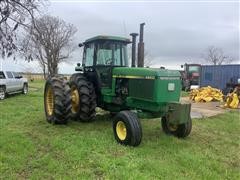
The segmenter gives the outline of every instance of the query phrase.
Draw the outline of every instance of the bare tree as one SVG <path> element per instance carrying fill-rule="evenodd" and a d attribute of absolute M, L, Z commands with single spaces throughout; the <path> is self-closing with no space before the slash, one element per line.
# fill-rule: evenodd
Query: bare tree
<path fill-rule="evenodd" d="M 208 47 L 208 48 L 203 56 L 204 58 L 207 62 L 212 64 L 215 65 L 228 64 L 232 62 L 233 60 L 233 58 L 225 54 L 224 53 L 222 49 L 221 48 L 217 48 L 213 46 L 212 46 Z"/>
<path fill-rule="evenodd" d="M 3 58 L 6 56 L 8 57 L 12 55 L 18 48 L 16 44 L 17 38 L 16 34 L 16 30 L 22 27 L 25 27 L 30 25 L 28 24 L 34 21 L 35 12 L 37 12 L 39 8 L 43 5 L 46 0 L 0 0 L 0 52 Z"/>
<path fill-rule="evenodd" d="M 43 71 L 45 78 L 50 75 L 51 76 L 58 74 L 58 67 L 59 63 L 66 61 L 70 54 L 73 50 L 72 46 L 73 36 L 77 31 L 75 27 L 71 24 L 69 24 L 57 17 L 49 16 L 44 16 L 35 20 L 35 27 L 26 29 L 27 35 L 22 43 L 22 51 L 26 59 L 30 61 L 36 59 L 39 63 Z"/>

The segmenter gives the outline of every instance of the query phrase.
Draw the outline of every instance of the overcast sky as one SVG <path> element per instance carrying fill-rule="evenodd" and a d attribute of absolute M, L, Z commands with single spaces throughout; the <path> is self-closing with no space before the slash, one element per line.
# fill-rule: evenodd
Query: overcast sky
<path fill-rule="evenodd" d="M 231 56 L 235 59 L 235 63 L 239 63 L 239 2 L 228 1 L 224 2 L 169 2 L 106 2 L 96 3 L 96 1 L 91 3 L 75 1 L 64 1 L 56 0 L 51 2 L 46 12 L 53 16 L 57 16 L 70 23 L 74 24 L 78 30 L 74 38 L 76 45 L 81 42 L 90 37 L 98 35 L 112 35 L 128 37 L 130 33 L 139 31 L 139 25 L 142 21 L 146 23 L 144 36 L 145 48 L 152 60 L 155 67 L 165 66 L 171 69 L 179 69 L 181 64 L 186 62 L 197 63 L 204 62 L 201 56 L 208 46 L 215 46 L 223 49 L 225 53 Z M 36 64 L 34 62 L 30 64 L 19 62 L 11 65 L 5 61 L 3 66 L 10 70 L 14 70 Z M 62 64 L 60 67 L 60 73 L 73 73 L 75 64 Z M 81 61 L 80 50 L 77 49 L 71 59 L 77 62 Z"/>

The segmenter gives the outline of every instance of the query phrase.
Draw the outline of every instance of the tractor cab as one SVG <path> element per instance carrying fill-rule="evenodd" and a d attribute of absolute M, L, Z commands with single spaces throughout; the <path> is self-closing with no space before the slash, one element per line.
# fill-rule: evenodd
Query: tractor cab
<path fill-rule="evenodd" d="M 93 82 L 96 82 L 95 86 L 99 90 L 104 87 L 111 87 L 112 71 L 113 67 L 128 67 L 128 65 L 127 44 L 131 43 L 130 39 L 120 37 L 112 36 L 97 36 L 87 40 L 82 44 L 80 44 L 80 46 L 84 46 L 83 59 L 82 63 L 83 69 L 84 74 Z"/>

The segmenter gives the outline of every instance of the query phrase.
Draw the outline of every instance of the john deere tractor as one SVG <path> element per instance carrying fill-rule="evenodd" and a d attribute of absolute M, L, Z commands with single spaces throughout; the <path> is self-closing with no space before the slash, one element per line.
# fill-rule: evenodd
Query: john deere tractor
<path fill-rule="evenodd" d="M 97 36 L 87 40 L 79 45 L 83 47 L 83 56 L 82 65 L 78 64 L 75 70 L 79 72 L 72 75 L 68 81 L 61 77 L 53 77 L 46 80 L 44 98 L 46 119 L 49 123 L 60 124 L 65 124 L 71 119 L 78 120 L 82 122 L 90 122 L 94 120 L 96 107 L 100 107 L 105 110 L 110 111 L 111 114 L 116 114 L 113 118 L 113 130 L 114 136 L 117 142 L 124 145 L 137 146 L 140 144 L 142 137 L 142 129 L 137 112 L 147 113 L 156 118 L 161 118 L 161 123 L 163 130 L 166 134 L 173 135 L 177 137 L 183 138 L 189 135 L 192 127 L 190 115 L 190 104 L 181 104 L 179 101 L 181 89 L 181 81 L 179 71 L 162 69 L 144 68 L 141 59 L 143 59 L 143 43 L 141 37 L 142 33 L 140 30 L 140 42 L 138 46 L 139 52 L 138 67 L 135 67 L 135 48 L 136 34 L 132 34 L 133 38 L 132 45 L 133 50 L 132 57 L 132 67 L 129 67 L 128 62 L 127 45 L 132 42 L 128 39 L 120 37 L 106 36 Z"/>

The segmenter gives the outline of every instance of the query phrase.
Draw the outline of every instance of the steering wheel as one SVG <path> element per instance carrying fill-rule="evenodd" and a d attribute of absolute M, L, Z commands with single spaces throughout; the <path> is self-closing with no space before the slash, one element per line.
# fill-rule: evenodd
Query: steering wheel
<path fill-rule="evenodd" d="M 113 61 L 113 59 L 107 59 L 106 61 L 106 65 L 112 65 Z"/>

